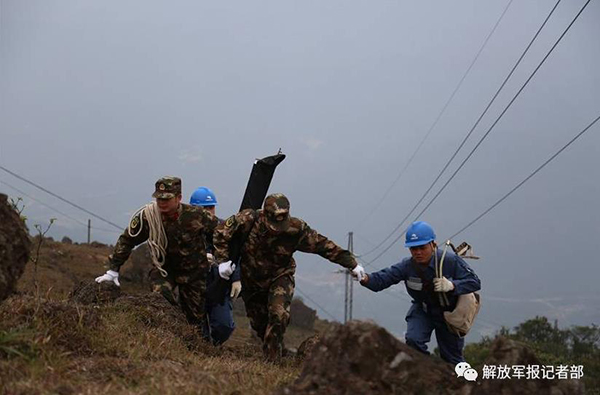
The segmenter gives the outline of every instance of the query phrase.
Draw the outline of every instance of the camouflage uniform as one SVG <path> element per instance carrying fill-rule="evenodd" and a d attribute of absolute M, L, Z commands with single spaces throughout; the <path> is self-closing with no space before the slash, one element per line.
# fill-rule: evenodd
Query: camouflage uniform
<path fill-rule="evenodd" d="M 353 269 L 357 264 L 353 255 L 308 226 L 303 220 L 289 216 L 289 202 L 281 193 L 266 197 L 264 209 L 256 211 L 251 209 L 244 210 L 229 218 L 217 228 L 214 234 L 214 241 L 216 258 L 219 262 L 228 261 L 229 243 L 235 235 L 248 235 L 241 253 L 241 279 L 243 287 L 242 296 L 251 325 L 263 342 L 263 349 L 267 358 L 275 362 L 281 357 L 283 336 L 290 319 L 290 307 L 295 286 L 294 277 L 296 263 L 292 256 L 295 251 L 315 253 L 348 269 Z"/>
<path fill-rule="evenodd" d="M 162 222 L 168 242 L 162 268 L 168 273 L 164 277 L 156 267 L 151 270 L 149 275 L 153 285 L 153 292 L 160 292 L 171 304 L 177 304 L 174 291 L 177 286 L 179 293 L 179 303 L 189 322 L 199 327 L 205 334 L 206 328 L 205 305 L 206 279 L 210 265 L 206 257 L 205 234 L 214 230 L 217 224 L 217 219 L 209 212 L 201 208 L 185 204 L 180 204 L 178 211 L 173 215 L 169 217 L 162 216 Z M 149 225 L 145 211 L 140 210 L 132 219 L 128 227 L 119 238 L 109 259 L 109 269 L 116 271 L 125 263 L 134 247 L 148 240 L 149 236 Z M 181 180 L 175 177 L 165 177 L 158 180 L 156 184 L 156 191 L 152 197 L 168 199 L 181 194 Z"/>

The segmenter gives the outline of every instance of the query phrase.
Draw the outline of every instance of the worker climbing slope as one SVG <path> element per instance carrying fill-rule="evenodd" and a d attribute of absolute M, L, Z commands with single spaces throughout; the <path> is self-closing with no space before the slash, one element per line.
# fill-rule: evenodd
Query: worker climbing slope
<path fill-rule="evenodd" d="M 405 246 L 409 248 L 411 256 L 388 268 L 365 275 L 360 284 L 371 290 L 377 292 L 404 281 L 407 290 L 412 299 L 412 304 L 406 316 L 407 326 L 406 343 L 421 352 L 428 353 L 427 345 L 434 330 L 442 359 L 453 364 L 463 361 L 464 338 L 449 329 L 444 318 L 444 313 L 455 309 L 460 295 L 468 294 L 479 290 L 481 286 L 479 278 L 461 257 L 453 253 L 439 250 L 435 241 L 436 236 L 432 227 L 426 221 L 413 222 L 406 232 Z"/>

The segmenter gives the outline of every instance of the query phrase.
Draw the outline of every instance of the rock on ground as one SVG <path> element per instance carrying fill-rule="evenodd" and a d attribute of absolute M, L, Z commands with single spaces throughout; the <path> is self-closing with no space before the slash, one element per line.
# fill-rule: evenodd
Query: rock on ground
<path fill-rule="evenodd" d="M 384 329 L 372 323 L 355 321 L 346 324 L 334 326 L 314 345 L 313 349 L 306 358 L 303 370 L 297 380 L 291 385 L 279 390 L 277 394 L 372 394 L 451 394 L 470 395 L 493 394 L 542 394 L 563 395 L 584 393 L 583 383 L 575 380 L 539 380 L 509 379 L 497 380 L 483 379 L 481 370 L 477 382 L 470 382 L 461 377 L 457 377 L 453 366 L 436 357 L 425 355 L 411 348 L 393 336 Z M 490 365 L 541 365 L 534 352 L 522 344 L 500 337 L 491 344 L 490 354 L 484 364 Z"/>
<path fill-rule="evenodd" d="M 17 282 L 23 273 L 25 266 L 29 259 L 31 244 L 27 229 L 19 214 L 15 210 L 9 203 L 6 195 L 0 193 L 0 302 L 13 293 Z"/>
<path fill-rule="evenodd" d="M 352 321 L 348 324 L 333 326 L 315 346 L 305 361 L 304 368 L 298 379 L 289 387 L 281 390 L 280 394 L 367 394 L 398 394 L 402 393 L 443 394 L 460 394 L 465 382 L 457 380 L 452 366 L 436 358 L 429 357 L 414 350 L 393 336 L 383 328 L 369 322 Z"/>

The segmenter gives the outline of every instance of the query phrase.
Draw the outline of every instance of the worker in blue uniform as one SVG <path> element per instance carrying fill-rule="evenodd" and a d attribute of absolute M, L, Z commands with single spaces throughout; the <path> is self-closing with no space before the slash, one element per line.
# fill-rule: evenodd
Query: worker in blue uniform
<path fill-rule="evenodd" d="M 409 248 L 411 256 L 390 267 L 364 276 L 360 283 L 368 289 L 377 292 L 404 281 L 407 290 L 412 299 L 412 304 L 406 316 L 407 325 L 406 344 L 428 355 L 427 345 L 434 330 L 442 359 L 453 364 L 463 362 L 464 339 L 449 330 L 443 315 L 443 311 L 451 311 L 455 308 L 459 295 L 475 292 L 481 288 L 480 280 L 466 262 L 460 257 L 449 251 L 445 255 L 437 247 L 434 230 L 427 222 L 416 221 L 407 229 L 405 246 Z M 442 276 L 436 277 L 436 264 L 442 261 L 443 256 Z"/>
<path fill-rule="evenodd" d="M 219 271 L 220 267 L 216 263 L 212 254 L 214 249 L 212 238 L 212 233 L 207 234 L 206 246 L 207 256 L 211 264 L 211 268 L 207 280 L 207 292 L 219 292 L 223 295 L 207 295 L 207 301 L 206 308 L 210 330 L 210 338 L 215 345 L 220 345 L 229 339 L 235 328 L 235 323 L 233 317 L 233 305 L 232 301 L 238 297 L 241 291 L 240 269 L 238 264 L 233 273 Z M 216 206 L 218 203 L 215 195 L 212 190 L 206 187 L 199 187 L 193 193 L 190 199 L 190 204 L 200 206 L 216 215 Z M 224 287 L 214 286 L 217 281 L 227 281 Z"/>

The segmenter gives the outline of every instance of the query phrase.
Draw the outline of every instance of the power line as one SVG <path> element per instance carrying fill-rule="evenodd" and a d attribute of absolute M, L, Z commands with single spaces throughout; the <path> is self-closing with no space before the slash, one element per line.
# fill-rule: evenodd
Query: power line
<path fill-rule="evenodd" d="M 376 261 L 384 254 L 401 238 L 404 233 L 403 231 L 397 238 L 393 239 L 395 240 L 382 251 L 374 258 L 364 265 L 365 268 L 369 266 Z"/>
<path fill-rule="evenodd" d="M 88 226 L 87 224 L 59 210 L 26 193 L 18 188 L 10 184 L 5 181 L 0 181 L 3 184 L 7 186 L 17 192 L 40 204 L 61 215 L 87 228 Z M 121 233 L 116 231 L 94 227 L 90 227 L 95 230 L 113 233 Z"/>
<path fill-rule="evenodd" d="M 490 207 L 460 230 L 448 238 L 452 239 L 472 225 L 488 213 L 519 188 L 550 162 L 564 150 L 582 135 L 597 122 L 600 118 L 599 116 L 583 130 L 572 139 L 557 152 L 520 183 L 511 190 Z M 401 237 L 404 234 L 402 233 L 385 249 L 373 259 L 365 264 L 364 267 L 367 267 L 375 261 L 391 248 Z M 419 215 L 420 216 L 430 205 L 440 193 L 438 193 Z M 455 172 L 453 176 L 457 173 Z M 448 184 L 446 183 L 444 187 Z"/>
<path fill-rule="evenodd" d="M 355 258 L 360 261 L 366 264 L 368 264 L 368 262 L 359 256 L 356 256 L 355 254 Z"/>
<path fill-rule="evenodd" d="M 380 247 L 402 227 L 405 222 L 422 202 L 449 166 L 466 142 L 487 112 L 518 66 L 541 32 L 561 1 L 562 0 L 558 0 L 537 31 L 517 61 L 484 110 L 468 133 L 463 139 L 458 147 L 431 184 L 405 217 L 401 221 L 397 227 L 376 247 L 365 253 L 361 255 L 364 256 L 374 251 Z M 376 260 L 391 248 L 391 245 L 374 258 L 371 262 Z M 392 245 L 403 235 L 401 234 L 392 244 Z"/>
<path fill-rule="evenodd" d="M 596 123 L 600 118 L 600 115 L 585 128 L 574 137 L 541 165 L 534 171 L 514 187 L 491 206 L 462 228 L 451 236 L 450 239 L 454 238 L 472 225 L 492 210 L 513 193 L 523 185 L 543 168 L 553 160 L 569 146 L 576 140 L 580 137 Z"/>
<path fill-rule="evenodd" d="M 416 217 L 419 218 L 431 205 L 461 169 L 507 111 L 534 76 L 584 10 L 591 0 L 588 0 L 564 31 L 516 94 L 484 135 L 434 197 L 430 201 L 425 207 Z M 406 220 L 414 211 L 433 187 L 472 133 L 492 104 L 515 70 L 551 16 L 554 12 L 561 0 L 558 0 L 514 66 L 475 124 L 461 143 L 461 144 L 425 193 L 421 197 L 417 203 L 403 220 L 385 240 L 388 240 L 393 234 L 399 230 Z M 400 233 L 391 244 L 373 259 L 369 262 L 372 263 L 386 252 L 401 238 L 403 233 Z"/>
<path fill-rule="evenodd" d="M 376 245 L 375 244 L 364 236 L 360 234 L 356 233 L 356 231 L 354 231 L 354 235 L 359 236 L 357 237 L 364 241 L 368 244 L 372 246 Z"/>
<path fill-rule="evenodd" d="M 502 13 L 489 33 L 465 72 L 457 85 L 432 124 L 419 144 L 405 165 L 377 203 L 363 219 L 358 224 L 363 224 L 365 220 L 375 212 L 386 198 L 396 184 L 402 177 L 406 170 L 412 162 L 433 130 L 435 128 L 448 107 L 461 87 L 463 83 L 494 33 L 508 10 L 513 1 L 514 0 L 510 0 L 504 9 Z M 367 256 L 368 253 L 362 254 Z"/>
<path fill-rule="evenodd" d="M 499 121 L 512 105 L 535 75 L 569 30 L 585 9 L 591 0 L 588 0 L 581 9 L 564 31 L 545 56 L 518 91 L 494 122 L 473 148 L 455 171 L 442 187 L 425 207 L 416 217 L 419 217 L 426 211 L 458 173 L 464 165 L 471 157 L 481 144 L 491 132 Z"/>
<path fill-rule="evenodd" d="M 297 291 L 314 304 L 318 307 L 326 314 L 335 321 L 339 320 L 334 316 L 334 315 L 329 312 L 319 304 L 311 298 L 305 293 L 301 291 L 297 286 L 295 289 Z"/>
<path fill-rule="evenodd" d="M 120 230 L 124 229 L 124 228 L 84 208 L 66 199 L 31 181 L 19 175 L 0 165 L 0 169 L 25 182 L 43 191 L 64 202 L 104 222 L 111 225 Z"/>

